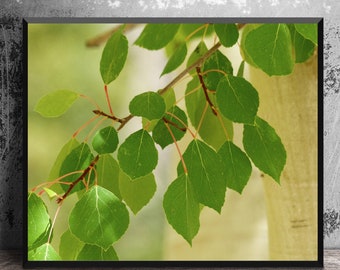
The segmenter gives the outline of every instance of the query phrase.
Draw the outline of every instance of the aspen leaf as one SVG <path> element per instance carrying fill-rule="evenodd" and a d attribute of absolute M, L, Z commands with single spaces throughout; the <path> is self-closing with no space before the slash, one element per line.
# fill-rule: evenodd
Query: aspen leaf
<path fill-rule="evenodd" d="M 255 165 L 263 172 L 271 176 L 276 182 L 280 183 L 280 176 L 286 162 L 286 152 L 280 138 L 274 129 L 267 122 L 257 116 L 254 125 L 244 125 L 243 138 L 243 142 L 244 148 L 247 154 L 251 159 Z"/>
<path fill-rule="evenodd" d="M 81 241 L 85 243 L 98 246 L 106 250 L 123 235 L 128 227 L 129 221 L 129 214 L 125 205 L 114 194 L 102 187 L 98 186 L 94 186 L 86 192 L 76 204 L 72 210 L 69 217 L 69 226 L 71 233 Z"/>
<path fill-rule="evenodd" d="M 61 260 L 60 256 L 58 254 L 52 246 L 48 243 L 45 244 L 39 247 L 35 250 L 28 253 L 28 260 L 33 261 L 56 261 Z"/>
<path fill-rule="evenodd" d="M 105 250 L 102 248 L 95 245 L 92 245 L 86 244 L 81 250 L 78 255 L 76 260 L 81 261 L 117 261 L 119 260 L 117 255 L 115 251 L 112 246 Z"/>
<path fill-rule="evenodd" d="M 122 32 L 122 27 L 112 35 L 106 43 L 101 57 L 100 64 L 100 71 L 103 82 L 107 85 L 117 78 L 122 70 L 126 61 L 127 56 L 128 52 L 128 42 L 126 38 Z"/>
<path fill-rule="evenodd" d="M 236 25 L 234 24 L 214 24 L 214 28 L 217 35 L 222 45 L 226 47 L 232 47 L 237 42 L 239 35 L 239 33 Z"/>
<path fill-rule="evenodd" d="M 158 158 L 158 153 L 156 148 L 154 142 L 148 132 L 142 129 L 130 135 L 121 145 L 118 150 L 118 159 L 121 169 L 133 179 L 146 175 L 153 171 L 157 164 Z"/>
<path fill-rule="evenodd" d="M 107 126 L 107 127 L 101 129 L 97 131 L 97 132 L 94 136 L 92 143 L 93 148 L 97 153 L 102 154 L 112 153 L 117 149 L 118 143 L 119 141 L 117 132 L 115 128 L 111 126 Z"/>
<path fill-rule="evenodd" d="M 183 174 L 172 182 L 164 195 L 163 206 L 167 219 L 170 225 L 174 228 L 176 232 L 183 236 L 184 239 L 192 246 L 192 240 L 198 232 L 200 225 L 199 219 L 200 209 L 199 204 L 195 197 L 194 191 L 190 180 L 188 174 Z"/>
<path fill-rule="evenodd" d="M 58 117 L 65 113 L 72 105 L 78 98 L 80 95 L 77 93 L 73 91 L 67 90 L 57 90 L 46 95 L 41 98 L 36 105 L 34 110 L 42 115 L 42 116 L 47 117 Z"/>

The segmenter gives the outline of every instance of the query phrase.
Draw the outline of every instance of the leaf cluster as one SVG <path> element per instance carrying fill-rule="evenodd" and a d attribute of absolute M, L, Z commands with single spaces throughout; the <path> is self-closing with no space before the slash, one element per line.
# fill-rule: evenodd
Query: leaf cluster
<path fill-rule="evenodd" d="M 166 49 L 169 58 L 159 76 L 176 71 L 185 63 L 184 70 L 167 86 L 160 90 L 141 93 L 134 97 L 128 105 L 130 115 L 120 118 L 113 114 L 106 86 L 116 79 L 124 67 L 130 46 L 125 33 L 125 25 L 120 26 L 107 41 L 103 50 L 99 66 L 110 113 L 96 108 L 93 122 L 99 118 L 110 121 L 110 125 L 97 129 L 90 144 L 86 141 L 78 142 L 75 134 L 61 150 L 51 170 L 48 182 L 38 187 L 45 187 L 37 196 L 35 189 L 28 193 L 28 244 L 30 260 L 119 260 L 113 246 L 125 233 L 129 225 L 130 218 L 129 209 L 136 215 L 154 196 L 157 186 L 153 172 L 158 162 L 158 144 L 162 149 L 173 146 L 179 153 L 176 179 L 171 182 L 164 195 L 163 208 L 169 224 L 191 245 L 200 228 L 200 212 L 203 207 L 208 207 L 220 213 L 225 201 L 226 190 L 231 189 L 241 194 L 246 186 L 252 172 L 252 164 L 271 177 L 278 183 L 286 162 L 286 152 L 283 143 L 273 127 L 257 114 L 260 103 L 258 92 L 251 83 L 242 76 L 245 62 L 262 70 L 270 76 L 286 75 L 292 73 L 295 63 L 305 62 L 314 52 L 317 42 L 316 24 L 261 24 L 257 25 L 217 24 L 147 24 L 133 45 L 149 50 Z M 57 199 L 60 205 L 74 192 L 79 198 L 69 214 L 68 227 L 62 235 L 58 252 L 52 247 L 53 225 L 46 206 L 40 196 L 44 192 Z M 71 90 L 59 90 L 43 96 L 34 109 L 45 117 L 59 117 L 82 95 Z M 238 46 L 244 59 L 236 72 L 224 51 L 233 46 Z M 118 131 L 134 117 L 141 118 L 141 127 L 122 140 Z M 183 97 L 176 98 L 175 83 L 188 73 L 190 77 Z M 243 125 L 243 146 L 238 146 L 233 141 L 233 127 L 235 123 Z M 191 140 L 185 149 L 180 149 L 177 143 L 185 136 Z M 206 41 L 210 36 L 218 41 L 212 48 L 208 48 Z M 195 45 L 193 51 L 188 50 L 190 43 Z M 184 99 L 186 105 L 182 106 L 179 101 Z"/>

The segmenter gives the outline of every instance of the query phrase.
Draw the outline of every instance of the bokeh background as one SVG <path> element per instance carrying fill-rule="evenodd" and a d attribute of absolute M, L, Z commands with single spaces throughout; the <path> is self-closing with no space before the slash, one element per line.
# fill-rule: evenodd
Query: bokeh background
<path fill-rule="evenodd" d="M 226 193 L 226 202 L 220 215 L 208 208 L 204 208 L 201 215 L 201 228 L 191 248 L 182 237 L 175 232 L 167 222 L 162 207 L 162 199 L 167 186 L 176 176 L 176 168 L 179 158 L 174 146 L 169 146 L 164 150 L 159 149 L 159 163 L 155 171 L 157 191 L 153 199 L 136 216 L 130 211 L 130 224 L 126 233 L 114 246 L 121 260 L 266 260 L 268 256 L 267 246 L 268 242 L 263 191 L 258 171 L 254 170 L 251 178 L 242 195 L 230 190 Z M 80 126 L 93 116 L 92 110 L 94 106 L 85 99 L 79 99 L 66 114 L 58 118 L 45 119 L 34 111 L 34 106 L 42 96 L 54 90 L 69 89 L 86 95 L 95 100 L 104 111 L 108 111 L 101 77 L 99 71 L 99 62 L 104 44 L 91 49 L 85 46 L 87 40 L 91 39 L 112 29 L 116 25 L 110 24 L 45 24 L 31 23 L 28 27 L 28 189 L 46 180 L 58 152 Z M 109 85 L 110 97 L 114 113 L 121 117 L 128 115 L 128 103 L 136 94 L 147 91 L 155 91 L 165 86 L 176 74 L 175 72 L 159 78 L 167 59 L 165 51 L 148 51 L 133 45 L 142 29 L 141 25 L 126 33 L 129 43 L 129 51 L 127 61 L 118 79 Z M 68 198 L 63 205 L 57 220 L 52 245 L 58 249 L 60 235 L 67 229 L 68 214 L 76 201 L 76 194 Z M 120 143 L 133 131 L 141 127 L 140 119 L 135 118 L 119 132 Z M 240 61 L 239 52 L 236 45 L 235 49 L 225 51 L 231 59 L 236 71 Z M 183 80 L 176 86 L 175 90 L 178 100 L 183 94 L 187 80 Z M 56 203 L 45 196 L 44 199 L 52 217 L 55 213 Z M 235 142 L 241 147 L 241 128 L 235 125 Z M 92 125 L 79 134 L 78 139 L 83 141 L 91 129 Z M 180 144 L 184 151 L 188 138 L 184 137 Z M 199 40 L 192 43 L 193 49 Z M 178 104 L 183 108 L 185 104 L 182 102 Z M 207 43 L 212 45 L 212 39 Z"/>

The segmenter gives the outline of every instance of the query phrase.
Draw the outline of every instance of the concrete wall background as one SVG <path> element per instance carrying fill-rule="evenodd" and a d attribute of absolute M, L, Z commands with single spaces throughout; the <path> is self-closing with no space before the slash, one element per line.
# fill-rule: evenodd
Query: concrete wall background
<path fill-rule="evenodd" d="M 340 248 L 340 120 L 340 18 L 340 3 L 335 0 L 288 0 L 284 1 L 276 0 L 166 0 L 134 1 L 100 0 L 91 1 L 87 0 L 74 1 L 68 0 L 53 1 L 49 0 L 2 0 L 0 4 L 0 139 L 0 239 L 0 249 L 20 249 L 22 243 L 23 227 L 23 202 L 22 198 L 26 190 L 23 185 L 24 173 L 27 167 L 22 161 L 25 154 L 23 150 L 25 142 L 23 138 L 24 126 L 23 116 L 25 112 L 25 100 L 23 78 L 24 59 L 22 52 L 23 41 L 22 36 L 22 17 L 29 17 L 324 17 L 324 169 L 324 242 L 326 248 Z"/>

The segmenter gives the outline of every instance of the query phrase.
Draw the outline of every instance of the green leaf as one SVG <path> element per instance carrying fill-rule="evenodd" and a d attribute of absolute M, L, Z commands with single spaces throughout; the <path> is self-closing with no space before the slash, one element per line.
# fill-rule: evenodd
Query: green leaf
<path fill-rule="evenodd" d="M 182 235 L 185 240 L 192 246 L 192 240 L 198 232 L 200 225 L 199 219 L 200 209 L 199 203 L 196 199 L 192 184 L 187 174 L 182 174 L 175 180 L 171 183 L 164 195 L 163 206 L 167 219 L 169 223 L 175 230 L 178 234 Z"/>
<path fill-rule="evenodd" d="M 294 24 L 296 31 L 300 33 L 304 38 L 309 40 L 312 41 L 316 46 L 318 43 L 318 33 L 317 24 Z"/>
<path fill-rule="evenodd" d="M 295 30 L 294 26 L 292 26 L 288 29 L 290 29 L 292 38 L 292 42 L 294 46 L 295 56 L 295 62 L 298 63 L 303 63 L 313 55 L 315 48 L 315 46 L 313 42 L 305 38 Z"/>
<path fill-rule="evenodd" d="M 86 169 L 90 164 L 94 157 L 91 152 L 89 146 L 85 143 L 81 143 L 80 145 L 73 149 L 70 153 L 65 159 L 62 164 L 59 175 L 62 176 L 69 173 L 77 171 L 82 171 Z M 73 174 L 64 178 L 63 177 L 63 182 L 74 182 L 83 172 L 79 172 L 81 173 Z M 80 182 L 75 186 L 70 193 L 71 194 L 77 191 L 79 191 L 85 188 L 84 184 Z M 69 189 L 69 185 L 62 184 L 61 186 L 65 192 Z M 91 178 L 91 184 L 94 178 L 94 174 L 92 171 Z"/>
<path fill-rule="evenodd" d="M 154 176 L 152 173 L 132 180 L 128 175 L 121 171 L 119 179 L 119 184 L 121 193 L 123 199 L 134 214 L 137 214 L 151 199 L 155 193 L 156 189 L 156 184 Z"/>
<path fill-rule="evenodd" d="M 249 32 L 245 39 L 244 48 L 255 64 L 270 76 L 275 75 L 288 75 L 293 71 L 294 63 L 292 53 L 292 49 L 290 33 L 286 24 L 264 24 Z"/>
<path fill-rule="evenodd" d="M 258 68 L 258 67 L 254 62 L 252 59 L 251 55 L 248 54 L 246 50 L 245 41 L 249 33 L 260 26 L 262 25 L 260 24 L 246 24 L 242 29 L 242 31 L 240 43 L 240 52 L 243 59 L 245 61 L 254 67 Z"/>
<path fill-rule="evenodd" d="M 146 49 L 151 50 L 156 50 L 160 49 L 164 47 L 173 39 L 177 32 L 179 28 L 180 24 L 147 24 L 140 35 L 135 42 L 135 44 Z"/>
<path fill-rule="evenodd" d="M 48 177 L 48 180 L 53 180 L 59 177 L 61 175 L 59 174 L 61 166 L 65 159 L 70 153 L 70 152 L 78 146 L 81 144 L 74 138 L 72 138 L 63 146 L 58 155 L 52 167 Z"/>
<path fill-rule="evenodd" d="M 180 66 L 183 62 L 184 61 L 187 54 L 187 48 L 186 43 L 184 43 L 180 45 L 179 46 L 174 52 L 169 59 L 161 74 L 161 76 L 167 74 L 171 72 Z"/>
<path fill-rule="evenodd" d="M 217 90 L 217 86 L 219 81 L 223 76 L 224 78 L 224 73 L 232 75 L 233 74 L 233 70 L 232 65 L 228 58 L 219 51 L 216 51 L 205 61 L 202 70 L 203 74 L 205 71 L 207 73 L 203 75 L 204 82 L 206 86 L 209 90 Z M 207 72 L 209 69 L 211 72 Z M 222 72 L 215 71 L 218 70 Z"/>
<path fill-rule="evenodd" d="M 107 42 L 105 46 L 101 57 L 100 64 L 100 71 L 103 82 L 107 85 L 117 78 L 122 70 L 126 61 L 127 56 L 128 52 L 128 42 L 126 38 L 122 33 L 123 29 L 122 27 L 112 35 Z"/>
<path fill-rule="evenodd" d="M 45 205 L 41 198 L 34 193 L 29 193 L 28 196 L 28 239 L 27 243 L 28 245 L 28 249 L 33 249 L 38 247 L 42 245 L 48 241 L 48 237 L 51 227 L 51 221 Z"/>
<path fill-rule="evenodd" d="M 85 244 L 73 235 L 69 229 L 63 233 L 60 239 L 59 250 L 60 257 L 64 260 L 70 260 L 74 261 L 77 257 L 80 251 L 81 251 Z"/>
<path fill-rule="evenodd" d="M 118 159 L 121 169 L 133 179 L 146 175 L 153 171 L 157 164 L 158 158 L 158 153 L 153 140 L 147 131 L 142 129 L 130 135 L 121 145 L 118 150 Z"/>
<path fill-rule="evenodd" d="M 221 115 L 223 126 L 219 120 L 212 112 L 208 107 L 203 117 L 203 115 L 207 102 L 205 97 L 204 92 L 197 77 L 195 77 L 188 83 L 185 95 L 185 102 L 189 118 L 192 124 L 196 129 L 200 126 L 199 133 L 200 137 L 207 143 L 215 148 L 217 151 L 226 140 L 225 129 L 230 139 L 234 138 L 233 137 L 233 125 L 231 121 L 222 116 Z M 218 108 L 215 99 L 215 95 L 209 94 L 209 96 L 215 107 Z M 211 132 L 212 129 L 215 132 Z"/>
<path fill-rule="evenodd" d="M 54 191 L 48 188 L 46 188 L 44 187 L 43 189 L 49 197 L 51 199 L 55 198 L 58 194 Z"/>
<path fill-rule="evenodd" d="M 226 117 L 234 122 L 253 124 L 258 109 L 259 103 L 259 98 L 258 93 L 254 87 L 247 81 L 244 78 L 227 75 L 221 79 L 218 85 L 216 95 L 217 103 L 219 107 L 222 114 Z"/>
<path fill-rule="evenodd" d="M 115 251 L 111 245 L 106 251 L 102 248 L 95 245 L 90 245 L 86 244 L 80 252 L 77 258 L 78 261 L 118 261 L 119 259 Z"/>
<path fill-rule="evenodd" d="M 103 128 L 100 130 L 98 130 L 93 139 L 92 144 L 93 148 L 96 152 L 100 154 L 113 153 L 117 148 L 119 141 L 117 132 L 115 128 L 111 126 L 106 126 L 108 127 Z"/>
<path fill-rule="evenodd" d="M 203 204 L 214 209 L 219 213 L 224 203 L 226 188 L 226 182 L 223 173 L 223 165 L 219 155 L 215 151 L 202 141 L 195 139 L 188 146 L 183 155 L 183 158 L 188 171 L 188 176 L 191 182 L 198 201 Z M 181 175 L 184 170 L 180 162 L 178 169 L 178 175 Z"/>
<path fill-rule="evenodd" d="M 106 250 L 125 233 L 129 223 L 129 214 L 125 205 L 114 194 L 102 187 L 98 186 L 94 186 L 86 192 L 76 204 L 72 210 L 69 217 L 69 227 L 72 234 L 76 236 L 79 240 L 88 244 L 96 245 Z"/>
<path fill-rule="evenodd" d="M 239 33 L 236 25 L 234 24 L 214 24 L 214 28 L 217 35 L 222 45 L 226 47 L 232 47 L 237 42 L 239 35 Z"/>
<path fill-rule="evenodd" d="M 119 177 L 120 169 L 117 161 L 109 154 L 103 154 L 105 155 L 100 155 L 100 157 L 98 161 L 96 166 L 97 176 L 97 181 L 98 185 L 110 191 L 120 199 L 122 198 L 119 187 Z"/>
<path fill-rule="evenodd" d="M 201 41 L 194 50 L 189 57 L 188 61 L 187 62 L 187 67 L 189 67 L 191 65 L 204 55 L 208 50 L 207 46 L 206 45 L 203 41 Z M 188 72 L 192 75 L 196 74 L 196 70 L 194 69 Z"/>
<path fill-rule="evenodd" d="M 280 138 L 275 131 L 267 122 L 260 118 L 256 117 L 254 126 L 248 125 L 244 125 L 243 138 L 243 142 L 244 148 L 247 154 L 258 168 L 265 173 L 271 176 L 276 182 L 280 183 L 280 176 L 286 162 L 286 152 Z"/>
<path fill-rule="evenodd" d="M 55 250 L 50 244 L 47 243 L 39 247 L 35 250 L 28 253 L 28 260 L 31 261 L 56 261 L 61 260 L 60 256 L 58 254 Z"/>
<path fill-rule="evenodd" d="M 205 26 L 205 24 L 192 24 L 184 23 L 182 24 L 181 25 L 179 33 L 180 32 L 183 40 L 184 39 L 185 39 L 191 35 L 190 39 L 199 38 L 203 37 L 204 35 L 207 36 L 211 35 L 212 34 L 214 29 L 213 27 L 214 26 L 210 24 L 209 23 L 208 28 L 202 26 Z"/>
<path fill-rule="evenodd" d="M 226 141 L 219 150 L 218 153 L 220 155 L 223 165 L 224 169 L 224 173 L 227 183 L 227 187 L 233 189 L 241 194 L 249 179 L 251 174 L 252 168 L 251 164 L 246 154 L 231 141 Z"/>
<path fill-rule="evenodd" d="M 237 73 L 237 77 L 243 77 L 244 71 L 244 66 L 245 62 L 243 59 L 242 62 L 241 62 Z"/>
<path fill-rule="evenodd" d="M 164 117 L 168 122 L 167 124 L 175 138 L 177 142 L 185 135 L 187 124 L 187 118 L 185 112 L 178 107 L 174 105 L 168 112 Z M 153 140 L 158 144 L 164 149 L 168 145 L 174 143 L 173 139 L 163 119 L 160 119 L 154 128 L 152 134 Z"/>
<path fill-rule="evenodd" d="M 77 93 L 73 91 L 67 90 L 58 90 L 50 93 L 44 96 L 39 100 L 34 109 L 34 110 L 40 114 L 44 117 L 58 117 L 65 113 L 72 105 L 77 99 L 80 95 Z"/>
<path fill-rule="evenodd" d="M 141 116 L 146 118 L 150 120 L 163 118 L 162 117 L 165 112 L 166 106 L 165 102 L 162 96 L 155 92 L 146 92 L 138 95 L 133 98 L 129 105 L 129 109 L 131 114 L 137 116 Z"/>

